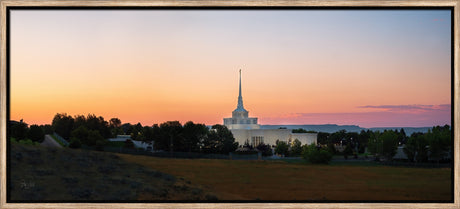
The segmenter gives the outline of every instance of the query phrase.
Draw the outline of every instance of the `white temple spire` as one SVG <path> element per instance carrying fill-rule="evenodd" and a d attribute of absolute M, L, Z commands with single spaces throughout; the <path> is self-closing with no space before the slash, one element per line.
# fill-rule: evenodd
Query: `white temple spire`
<path fill-rule="evenodd" d="M 229 129 L 260 129 L 260 127 L 257 122 L 259 118 L 253 117 L 249 117 L 249 113 L 248 111 L 244 109 L 243 102 L 242 94 L 241 73 L 241 68 L 239 71 L 239 88 L 238 103 L 237 108 L 233 111 L 232 112 L 232 117 L 230 118 L 224 118 L 224 125 Z"/>
<path fill-rule="evenodd" d="M 247 111 L 244 109 L 243 102 L 242 94 L 241 83 L 241 68 L 239 71 L 239 90 L 238 103 L 236 111 L 237 110 L 242 111 Z"/>

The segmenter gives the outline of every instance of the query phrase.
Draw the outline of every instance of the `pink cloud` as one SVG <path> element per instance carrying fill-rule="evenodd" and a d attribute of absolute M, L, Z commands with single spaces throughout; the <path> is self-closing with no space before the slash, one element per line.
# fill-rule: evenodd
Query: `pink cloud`
<path fill-rule="evenodd" d="M 389 112 L 402 112 L 415 113 L 428 112 L 432 111 L 441 110 L 450 111 L 451 107 L 451 105 L 450 104 L 432 105 L 423 105 L 416 104 L 412 105 L 373 105 L 359 106 L 359 108 L 363 108 L 372 109 Z"/>
<path fill-rule="evenodd" d="M 372 109 L 375 111 L 365 112 L 333 113 L 295 113 L 271 117 L 260 117 L 260 124 L 267 124 L 327 124 L 350 125 L 357 125 L 368 128 L 371 127 L 426 127 L 440 125 L 451 124 L 451 106 L 447 104 L 440 105 L 385 105 L 373 106 L 369 105 L 360 107 Z"/>

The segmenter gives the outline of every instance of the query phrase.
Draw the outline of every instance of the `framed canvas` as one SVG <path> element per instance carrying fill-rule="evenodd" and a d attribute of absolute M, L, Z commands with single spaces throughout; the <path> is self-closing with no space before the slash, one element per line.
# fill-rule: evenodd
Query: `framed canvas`
<path fill-rule="evenodd" d="M 134 1 L 36 1 L 0 0 L 1 4 L 0 173 L 0 208 L 370 208 L 460 208 L 458 178 L 460 157 L 458 118 L 459 2 L 454 0 L 438 1 L 258 1 L 170 1 L 156 0 Z"/>

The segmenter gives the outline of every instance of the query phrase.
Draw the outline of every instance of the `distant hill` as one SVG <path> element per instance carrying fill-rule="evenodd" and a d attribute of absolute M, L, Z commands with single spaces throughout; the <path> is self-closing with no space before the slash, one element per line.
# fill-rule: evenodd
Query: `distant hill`
<path fill-rule="evenodd" d="M 389 130 L 396 130 L 394 129 L 401 130 L 399 129 L 403 128 L 407 136 L 409 136 L 413 133 L 416 132 L 420 132 L 424 133 L 429 132 L 427 131 L 433 127 L 377 127 L 375 128 L 370 128 L 370 130 L 375 131 L 380 130 L 378 131 Z"/>
<path fill-rule="evenodd" d="M 395 130 L 395 129 L 399 130 L 403 128 L 406 133 L 406 135 L 410 135 L 415 132 L 420 132 L 424 133 L 428 131 L 428 130 L 433 127 L 381 127 L 369 128 L 364 128 L 354 125 L 343 125 L 329 124 L 326 124 L 322 125 L 261 125 L 261 129 L 275 129 L 282 128 L 293 129 L 297 129 L 302 128 L 308 131 L 312 131 L 332 133 L 335 132 L 342 130 L 346 130 L 348 132 L 359 132 L 362 130 L 366 130 L 371 129 L 369 130 L 375 131 L 380 130 L 378 131 L 389 130 Z"/>
<path fill-rule="evenodd" d="M 308 131 L 312 131 L 323 132 L 331 133 L 336 132 L 341 130 L 345 130 L 348 132 L 359 132 L 363 129 L 358 126 L 354 125 L 345 125 L 341 126 L 333 124 L 325 124 L 323 125 L 260 125 L 261 129 L 276 129 L 280 128 L 293 129 L 297 129 L 302 128 Z"/>

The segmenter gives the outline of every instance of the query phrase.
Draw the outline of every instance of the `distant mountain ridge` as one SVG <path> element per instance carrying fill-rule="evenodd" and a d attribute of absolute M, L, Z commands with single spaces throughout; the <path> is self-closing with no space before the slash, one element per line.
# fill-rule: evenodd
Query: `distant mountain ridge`
<path fill-rule="evenodd" d="M 322 125 L 260 125 L 261 129 L 275 129 L 282 128 L 293 129 L 297 129 L 302 128 L 308 131 L 312 131 L 332 133 L 335 132 L 342 130 L 346 130 L 348 132 L 361 132 L 361 130 L 381 131 L 386 130 L 395 130 L 395 129 L 399 130 L 403 128 L 405 132 L 408 136 L 415 132 L 420 132 L 424 133 L 429 132 L 427 131 L 433 127 L 382 127 L 364 128 L 360 127 L 356 125 L 344 125 L 328 124 L 324 124 Z"/>

